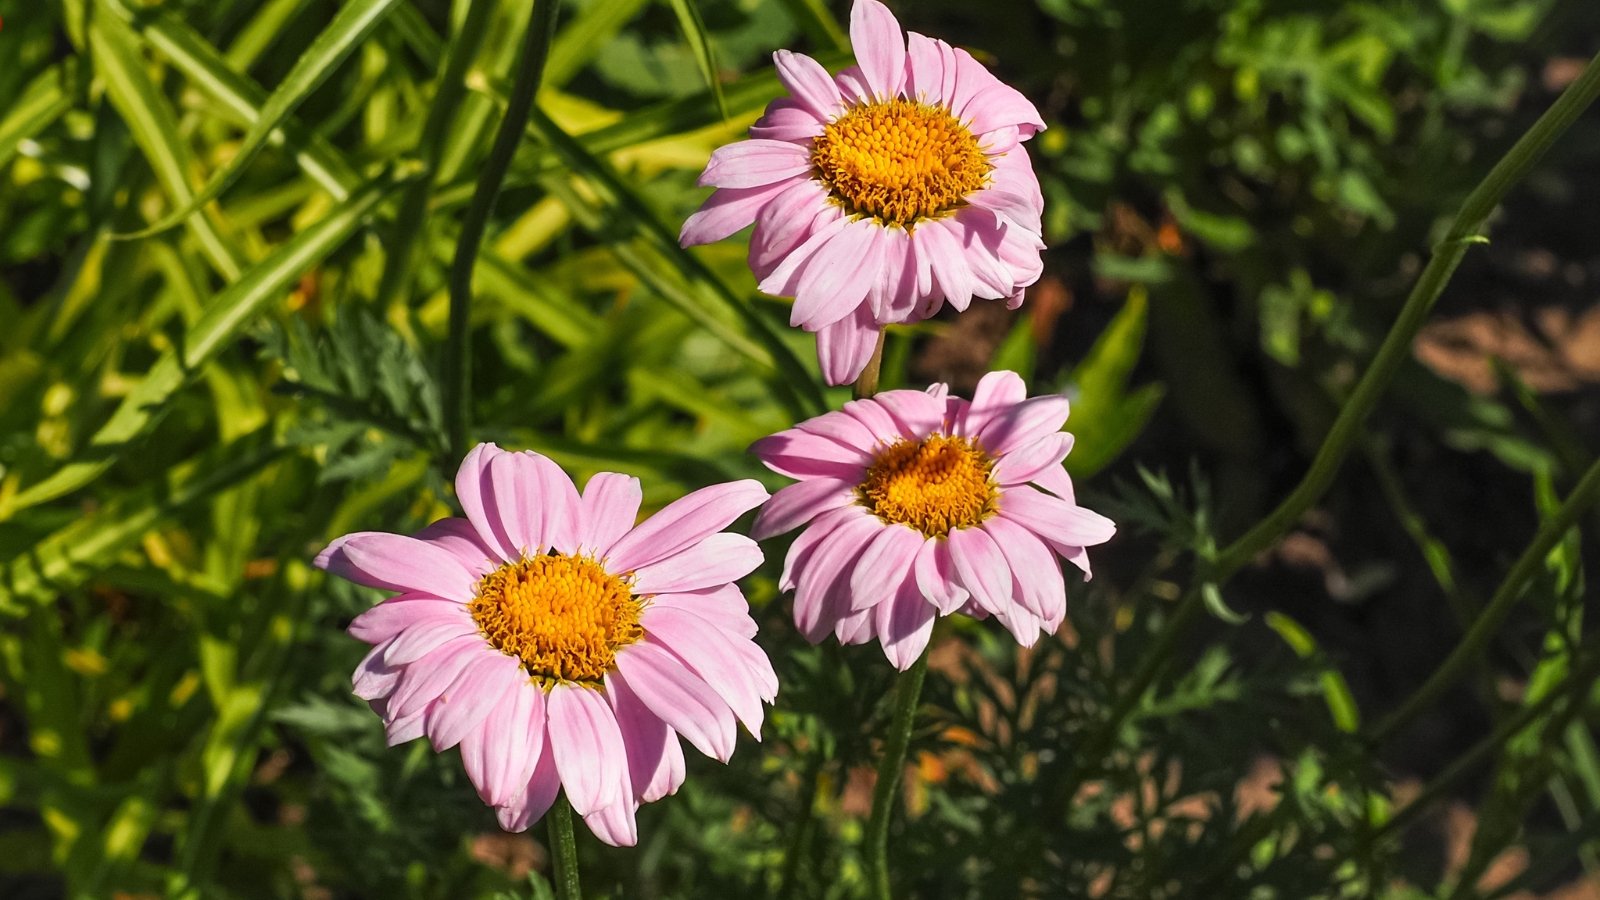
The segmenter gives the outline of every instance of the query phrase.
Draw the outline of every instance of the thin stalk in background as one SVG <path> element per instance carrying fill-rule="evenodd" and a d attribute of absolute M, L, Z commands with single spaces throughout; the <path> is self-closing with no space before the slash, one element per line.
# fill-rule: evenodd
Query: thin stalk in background
<path fill-rule="evenodd" d="M 554 34 L 558 0 L 535 0 L 506 110 L 464 216 L 449 276 L 449 329 L 444 356 L 443 394 L 447 436 L 454 460 L 465 454 L 470 426 L 471 361 L 469 339 L 470 312 L 474 269 L 488 221 L 516 149 L 524 133 L 548 57 Z"/>
<path fill-rule="evenodd" d="M 893 900 L 887 858 L 888 829 L 905 763 L 911 733 L 929 660 L 929 652 L 926 648 L 913 665 L 897 677 L 892 719 L 889 728 L 873 791 L 872 806 L 865 836 L 864 851 L 871 896 L 878 900 Z"/>
<path fill-rule="evenodd" d="M 402 198 L 388 246 L 388 252 L 377 295 L 381 307 L 408 291 L 413 276 L 416 240 L 422 229 L 448 134 L 461 108 L 466 89 L 466 71 L 480 51 L 495 4 L 478 0 L 465 0 L 466 10 L 458 30 L 452 37 L 437 83 L 437 88 L 417 145 L 417 153 L 422 169 L 419 179 L 409 186 Z"/>
<path fill-rule="evenodd" d="M 1508 190 L 1525 176 L 1561 134 L 1600 96 L 1600 56 L 1594 57 L 1581 74 L 1499 162 L 1464 201 L 1444 239 L 1440 241 L 1373 360 L 1350 395 L 1300 483 L 1272 512 L 1210 560 L 1201 560 L 1200 584 L 1221 584 L 1263 550 L 1274 544 L 1327 490 L 1339 468 L 1361 434 L 1367 418 L 1410 351 L 1415 336 L 1470 246 L 1487 240 L 1479 233 Z M 1164 658 L 1143 663 L 1110 715 L 1083 746 L 1101 753 L 1164 667 Z M 1165 656 L 1200 616 L 1204 602 L 1204 590 L 1190 590 L 1156 637 L 1155 649 Z"/>
<path fill-rule="evenodd" d="M 564 794 L 558 796 L 547 817 L 548 836 L 552 860 L 552 870 L 555 895 L 559 900 L 582 900 L 571 806 Z"/>
<path fill-rule="evenodd" d="M 1367 740 L 1374 746 L 1380 744 L 1456 682 L 1492 638 L 1529 581 L 1544 563 L 1547 556 L 1584 513 L 1600 499 L 1600 460 L 1596 460 L 1586 471 L 1575 488 L 1553 517 L 1543 525 L 1515 563 L 1489 602 L 1458 645 L 1422 686 L 1397 709 L 1376 725 Z"/>

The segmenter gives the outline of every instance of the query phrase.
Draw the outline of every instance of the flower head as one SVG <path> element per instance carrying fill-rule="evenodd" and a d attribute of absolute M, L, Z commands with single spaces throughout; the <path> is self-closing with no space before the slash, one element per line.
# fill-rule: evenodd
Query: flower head
<path fill-rule="evenodd" d="M 689 494 L 635 526 L 642 495 L 638 479 L 614 473 L 594 475 L 581 495 L 555 462 L 532 452 L 512 453 L 486 443 L 469 452 L 456 477 L 456 492 L 466 517 L 442 519 L 413 536 L 367 531 L 338 538 L 316 558 L 316 565 L 359 584 L 401 592 L 355 618 L 349 632 L 374 647 L 354 672 L 353 688 L 383 719 L 391 745 L 426 735 L 439 752 L 459 744 L 468 776 L 507 830 L 522 831 L 545 813 L 561 788 L 597 836 L 614 846 L 636 843 L 636 807 L 675 792 L 685 776 L 680 735 L 706 754 L 725 762 L 734 750 L 737 718 L 758 738 L 764 709 L 779 687 L 770 662 L 752 639 L 757 630 L 735 581 L 759 565 L 763 556 L 753 540 L 721 531 L 768 496 L 754 480 L 717 485 Z"/>
<path fill-rule="evenodd" d="M 775 101 L 751 130 L 751 138 L 715 151 L 699 182 L 718 189 L 685 224 L 679 239 L 686 245 L 718 241 L 754 222 L 749 261 L 765 293 L 795 297 L 790 323 L 817 333 L 819 358 L 826 378 L 835 385 L 856 379 L 870 357 L 880 326 L 926 319 L 946 301 L 963 311 L 974 298 L 1003 299 L 1014 308 L 1040 273 L 1042 194 L 1022 143 L 1045 127 L 1034 105 L 964 52 L 940 40 L 902 31 L 894 16 L 878 0 L 855 0 L 850 32 L 859 63 L 832 77 L 810 57 L 784 51 L 775 54 L 778 75 L 791 96 Z"/>
<path fill-rule="evenodd" d="M 1087 547 L 1107 542 L 1116 530 L 1111 520 L 1078 505 L 1063 464 L 1074 438 L 1063 430 L 1069 402 L 1058 394 L 1028 399 L 1023 381 L 1014 372 L 996 372 L 983 377 L 972 400 L 949 396 L 945 384 L 925 391 L 895 390 L 857 401 L 757 442 L 752 449 L 769 468 L 799 481 L 778 491 L 760 510 L 754 533 L 759 539 L 806 526 L 788 552 L 779 588 L 794 591 L 796 625 L 814 643 L 833 633 L 846 644 L 878 639 L 891 662 L 905 670 L 925 649 L 936 616 L 960 612 L 997 618 L 1023 645 L 1033 645 L 1041 632 L 1054 632 L 1066 618 L 1066 596 L 1058 555 L 1090 575 Z"/>

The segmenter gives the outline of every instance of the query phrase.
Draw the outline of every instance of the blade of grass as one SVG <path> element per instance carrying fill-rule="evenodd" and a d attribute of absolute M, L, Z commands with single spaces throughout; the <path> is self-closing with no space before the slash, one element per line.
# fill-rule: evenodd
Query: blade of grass
<path fill-rule="evenodd" d="M 124 238 L 143 237 L 158 233 L 183 222 L 204 205 L 217 197 L 233 183 L 299 105 L 329 78 L 335 70 L 398 4 L 401 0 L 351 0 L 342 6 L 329 25 L 298 58 L 293 68 L 265 102 L 230 160 L 206 182 L 202 189 L 179 208 L 143 230 L 118 236 Z"/>
<path fill-rule="evenodd" d="M 97 76 L 105 84 L 107 97 L 127 124 L 129 130 L 162 187 L 174 204 L 186 206 L 195 196 L 188 177 L 193 165 L 188 147 L 178 133 L 176 117 L 150 77 L 139 52 L 137 35 L 115 14 L 106 0 L 99 0 L 87 32 Z M 230 282 L 238 277 L 241 267 L 236 255 L 207 214 L 185 220 L 212 268 Z"/>
<path fill-rule="evenodd" d="M 595 57 L 646 4 L 649 0 L 609 0 L 605 2 L 589 4 L 571 19 L 568 25 L 561 30 L 552 47 L 543 82 L 547 87 L 559 87 L 564 85 Z"/>
<path fill-rule="evenodd" d="M 76 93 L 77 69 L 76 60 L 69 59 L 39 74 L 23 91 L 21 96 L 0 120 L 0 168 L 4 167 L 12 158 L 23 140 L 36 136 L 73 107 Z"/>
<path fill-rule="evenodd" d="M 229 448 L 230 461 L 214 468 L 202 468 L 196 476 L 185 472 L 192 466 L 180 466 L 159 483 L 140 488 L 112 502 L 93 515 L 75 521 L 38 542 L 29 552 L 0 566 L 0 615 L 15 616 L 80 585 L 97 571 L 115 562 L 119 554 L 161 521 L 259 471 L 281 454 L 282 449 L 270 446 L 264 434 L 243 440 Z"/>
<path fill-rule="evenodd" d="M 805 34 L 820 47 L 828 47 L 841 52 L 850 50 L 848 35 L 828 7 L 826 0 L 781 0 L 791 17 Z"/>
<path fill-rule="evenodd" d="M 450 126 L 456 121 L 466 89 L 465 78 L 468 68 L 481 49 L 494 4 L 468 1 L 460 25 L 452 37 L 416 151 L 422 166 L 421 174 L 403 193 L 390 238 L 376 301 L 382 307 L 408 291 L 413 271 L 413 248 L 421 231 Z"/>
<path fill-rule="evenodd" d="M 13 497 L 8 511 L 12 512 L 62 496 L 84 487 L 113 464 L 123 447 L 152 428 L 166 401 L 250 322 L 280 296 L 305 272 L 339 247 L 359 226 L 376 205 L 390 194 L 395 182 L 382 177 L 367 185 L 313 226 L 295 235 L 212 299 L 200 321 L 187 331 L 179 348 L 164 353 L 91 439 L 83 456 Z"/>
<path fill-rule="evenodd" d="M 722 91 L 719 69 L 709 33 L 706 28 L 694 0 L 669 0 L 682 32 L 688 42 L 721 116 L 725 120 L 729 117 L 728 108 Z"/>

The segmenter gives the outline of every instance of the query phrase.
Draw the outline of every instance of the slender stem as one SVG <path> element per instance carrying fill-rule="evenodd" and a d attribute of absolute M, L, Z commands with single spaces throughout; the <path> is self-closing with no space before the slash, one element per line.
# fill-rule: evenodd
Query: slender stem
<path fill-rule="evenodd" d="M 1523 178 L 1554 142 L 1600 94 L 1600 56 L 1596 57 L 1530 130 L 1526 132 L 1465 201 L 1413 289 L 1375 357 L 1344 406 L 1300 483 L 1278 507 L 1220 553 L 1213 568 L 1219 580 L 1236 571 L 1273 543 L 1324 494 L 1362 431 L 1366 418 L 1402 363 L 1410 357 L 1413 338 L 1471 245 L 1487 241 L 1478 233 L 1508 190 Z"/>
<path fill-rule="evenodd" d="M 865 840 L 865 859 L 872 895 L 877 900 L 892 900 L 887 858 L 888 827 L 903 770 L 911 733 L 928 663 L 929 652 L 925 649 L 921 656 L 897 678 L 893 714 L 886 740 L 883 756 L 879 764 Z"/>
<path fill-rule="evenodd" d="M 554 33 L 558 0 L 535 0 L 506 111 L 464 217 L 449 276 L 449 332 L 445 349 L 444 406 L 448 436 L 454 459 L 465 454 L 470 423 L 470 367 L 469 322 L 474 267 L 490 215 L 516 149 L 524 133 L 548 56 Z M 476 2 L 472 6 L 490 5 Z"/>
<path fill-rule="evenodd" d="M 560 900 L 581 900 L 582 896 L 579 881 L 579 869 L 570 803 L 564 795 L 558 796 L 547 817 L 548 836 L 552 859 L 552 868 L 555 896 Z"/>
<path fill-rule="evenodd" d="M 387 249 L 387 256 L 377 295 L 380 307 L 407 291 L 413 272 L 413 248 L 424 221 L 447 136 L 462 107 L 467 70 L 481 49 L 495 3 L 469 1 L 460 27 L 452 37 L 439 77 L 433 102 L 428 111 L 417 147 L 417 153 L 423 168 L 419 178 L 407 188 L 402 198 Z"/>
<path fill-rule="evenodd" d="M 1378 724 L 1367 739 L 1371 745 L 1381 744 L 1455 682 L 1494 636 L 1507 614 L 1521 596 L 1525 585 L 1544 563 L 1548 554 L 1592 504 L 1600 500 L 1600 460 L 1596 460 L 1586 471 L 1575 488 L 1555 514 L 1541 527 L 1462 640 L 1426 682 L 1397 709 Z"/>

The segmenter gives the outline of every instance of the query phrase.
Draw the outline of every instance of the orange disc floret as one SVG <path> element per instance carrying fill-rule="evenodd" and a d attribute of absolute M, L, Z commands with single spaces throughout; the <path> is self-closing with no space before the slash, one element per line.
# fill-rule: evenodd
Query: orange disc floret
<path fill-rule="evenodd" d="M 992 167 L 973 133 L 944 108 L 905 99 L 859 104 L 826 126 L 813 143 L 812 160 L 820 180 L 850 212 L 875 218 L 885 224 L 909 226 L 922 219 L 934 217 L 958 207 L 966 195 L 983 187 Z"/>
<path fill-rule="evenodd" d="M 641 606 L 625 580 L 607 572 L 599 562 L 584 556 L 548 554 L 511 562 L 484 576 L 468 609 L 486 640 L 498 650 L 520 659 L 527 672 L 536 679 L 597 685 L 613 666 L 617 650 L 640 639 L 644 633 L 639 621 Z"/>
<path fill-rule="evenodd" d="M 936 434 L 921 440 L 903 440 L 890 445 L 878 452 L 857 490 L 860 503 L 883 521 L 910 526 L 929 537 L 943 537 L 954 529 L 975 526 L 996 512 L 998 492 L 992 477 L 993 461 L 974 441 L 964 437 Z"/>

